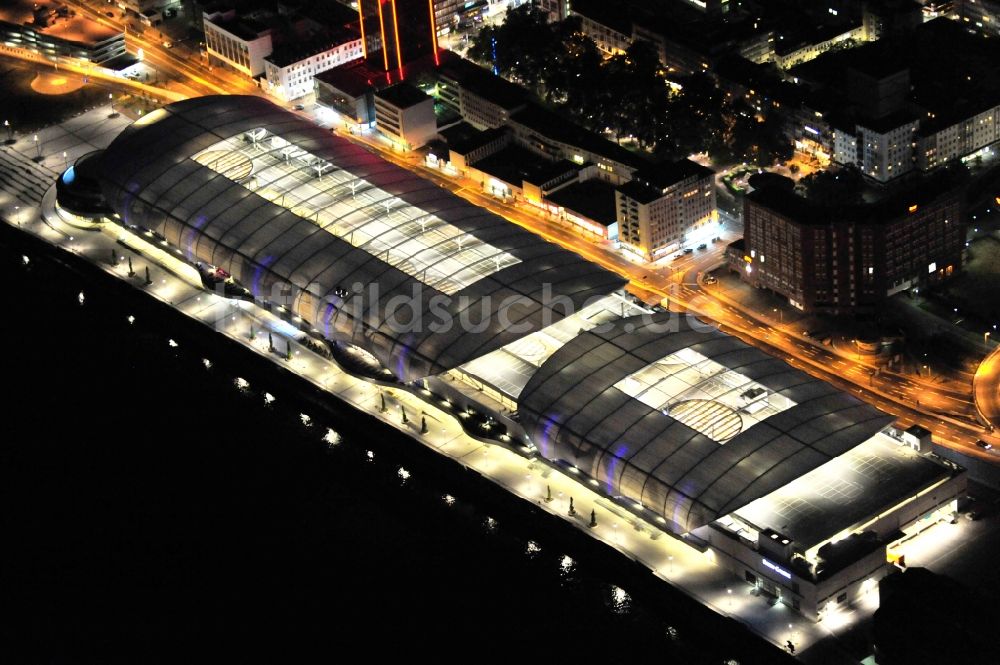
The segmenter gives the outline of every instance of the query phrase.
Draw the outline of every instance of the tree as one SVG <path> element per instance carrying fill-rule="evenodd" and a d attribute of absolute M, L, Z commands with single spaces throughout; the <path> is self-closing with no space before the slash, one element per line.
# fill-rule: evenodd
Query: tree
<path fill-rule="evenodd" d="M 485 26 L 472 41 L 468 53 L 471 58 L 491 68 L 495 73 L 519 82 L 532 89 L 538 89 L 550 68 L 554 66 L 553 58 L 562 44 L 555 27 L 548 23 L 546 15 L 529 4 L 507 11 L 505 21 L 499 26 Z"/>
<path fill-rule="evenodd" d="M 805 189 L 806 197 L 812 201 L 823 204 L 856 204 L 862 202 L 863 178 L 859 170 L 853 166 L 848 166 L 835 171 L 819 171 L 802 178 L 800 183 Z"/>
<path fill-rule="evenodd" d="M 661 126 L 656 145 L 656 152 L 661 155 L 679 158 L 698 152 L 706 151 L 714 155 L 722 145 L 723 119 L 721 112 L 723 104 L 723 96 L 713 80 L 705 74 L 700 73 L 679 80 L 680 91 L 670 96 L 668 102 L 666 122 Z"/>

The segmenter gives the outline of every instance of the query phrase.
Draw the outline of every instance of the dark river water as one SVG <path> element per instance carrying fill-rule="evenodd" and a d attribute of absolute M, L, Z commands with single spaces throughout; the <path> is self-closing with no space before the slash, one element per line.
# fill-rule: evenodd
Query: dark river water
<path fill-rule="evenodd" d="M 0 272 L 7 295 L 0 333 L 4 388 L 2 583 L 5 611 L 3 649 L 5 663 L 145 662 L 366 662 L 390 656 L 412 662 L 623 662 L 640 658 L 651 663 L 782 663 L 785 655 L 658 581 L 639 566 L 368 417 L 310 390 L 280 370 L 106 278 L 58 264 L 5 228 L 0 230 Z M 337 444 L 323 441 L 328 427 L 340 434 Z M 236 390 L 235 376 L 248 380 L 249 390 Z M 298 415 L 312 414 L 313 426 L 304 427 Z M 278 399 L 266 406 L 265 389 Z"/>

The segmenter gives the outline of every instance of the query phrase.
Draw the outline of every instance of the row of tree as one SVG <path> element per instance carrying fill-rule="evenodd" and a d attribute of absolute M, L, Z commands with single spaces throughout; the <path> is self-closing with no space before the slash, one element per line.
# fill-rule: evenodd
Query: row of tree
<path fill-rule="evenodd" d="M 529 5 L 509 11 L 503 25 L 483 27 L 470 45 L 469 56 L 504 77 L 526 87 L 551 106 L 594 131 L 609 131 L 619 140 L 633 138 L 641 148 L 663 156 L 678 157 L 705 151 L 718 163 L 746 162 L 768 164 L 791 157 L 792 147 L 783 135 L 780 121 L 774 114 L 764 117 L 743 100 L 726 97 L 707 73 L 669 80 L 655 48 L 647 42 L 635 41 L 625 52 L 605 58 L 591 38 L 583 34 L 578 16 L 552 23 Z"/>

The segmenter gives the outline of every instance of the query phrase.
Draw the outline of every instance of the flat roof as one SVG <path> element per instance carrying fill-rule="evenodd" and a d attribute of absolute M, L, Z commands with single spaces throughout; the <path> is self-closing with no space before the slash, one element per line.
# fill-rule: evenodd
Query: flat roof
<path fill-rule="evenodd" d="M 347 63 L 316 74 L 314 78 L 352 97 L 359 97 L 376 88 L 380 84 L 384 85 L 384 73 L 370 67 L 362 60 Z"/>
<path fill-rule="evenodd" d="M 463 58 L 455 57 L 443 63 L 440 68 L 440 74 L 456 80 L 462 88 L 506 110 L 512 110 L 525 104 L 530 96 L 524 88 L 500 77 L 472 62 Z"/>
<path fill-rule="evenodd" d="M 643 181 L 657 188 L 664 189 L 693 176 L 701 178 L 714 176 L 715 172 L 711 169 L 685 158 L 672 162 L 664 162 L 646 167 L 636 172 L 635 179 Z"/>
<path fill-rule="evenodd" d="M 245 41 L 251 41 L 257 39 L 270 30 L 269 26 L 257 19 L 249 17 L 235 16 L 229 19 L 221 15 L 215 19 L 206 16 L 207 21 L 224 30 Z"/>
<path fill-rule="evenodd" d="M 859 119 L 856 124 L 862 127 L 880 134 L 884 134 L 919 120 L 919 116 L 911 110 L 907 109 L 902 109 L 876 119 Z"/>
<path fill-rule="evenodd" d="M 946 166 L 929 173 L 906 179 L 885 189 L 883 197 L 876 201 L 857 204 L 836 205 L 813 201 L 783 187 L 767 186 L 755 190 L 746 196 L 746 200 L 764 207 L 799 223 L 823 225 L 848 216 L 859 222 L 884 223 L 904 217 L 937 200 L 949 197 L 960 197 L 967 174 L 961 166 Z"/>
<path fill-rule="evenodd" d="M 279 67 L 285 67 L 317 54 L 333 49 L 346 43 L 360 39 L 360 35 L 345 28 L 330 28 L 322 35 L 304 42 L 291 42 L 283 44 L 277 48 L 264 59 Z"/>
<path fill-rule="evenodd" d="M 442 135 L 448 143 L 450 149 L 461 155 L 471 152 L 500 138 L 510 131 L 505 127 L 501 127 L 484 130 L 479 130 L 466 122 L 462 122 L 455 126 L 443 131 Z"/>
<path fill-rule="evenodd" d="M 375 92 L 375 96 L 380 99 L 384 100 L 397 108 L 404 109 L 412 107 L 417 105 L 432 98 L 418 88 L 406 82 L 402 82 L 382 89 Z"/>
<path fill-rule="evenodd" d="M 947 478 L 953 473 L 949 468 L 898 443 L 884 433 L 879 433 L 865 442 L 775 491 L 737 510 L 733 515 L 761 530 L 771 528 L 790 538 L 804 551 L 821 544 L 844 531 L 855 527 L 939 480 Z"/>
<path fill-rule="evenodd" d="M 29 27 L 43 34 L 85 45 L 92 45 L 124 34 L 120 31 L 116 30 L 88 18 L 72 8 L 67 8 L 74 13 L 70 16 L 51 15 L 48 19 L 48 25 L 35 25 L 35 3 L 29 0 L 6 0 L 0 7 L 0 20 L 16 25 Z M 39 4 L 39 10 L 48 9 L 53 11 L 66 5 L 54 2 Z"/>
<path fill-rule="evenodd" d="M 542 185 L 563 174 L 580 170 L 580 166 L 566 160 L 552 161 L 517 145 L 510 145 L 476 162 L 472 166 L 507 183 L 520 187 L 523 181 L 538 185 Z"/>
<path fill-rule="evenodd" d="M 586 181 L 575 183 L 550 193 L 546 198 L 550 201 L 582 215 L 605 226 L 609 226 L 617 221 L 615 191 L 615 187 L 606 181 L 594 178 Z"/>
<path fill-rule="evenodd" d="M 526 107 L 511 116 L 511 121 L 518 123 L 540 134 L 543 138 L 547 138 L 576 147 L 637 169 L 648 166 L 650 162 L 644 157 L 576 124 L 566 117 L 546 109 L 534 103 L 528 103 Z"/>

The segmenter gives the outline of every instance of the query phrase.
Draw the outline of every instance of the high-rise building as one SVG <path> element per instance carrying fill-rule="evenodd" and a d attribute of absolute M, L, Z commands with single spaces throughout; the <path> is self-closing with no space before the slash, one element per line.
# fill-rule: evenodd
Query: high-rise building
<path fill-rule="evenodd" d="M 436 64 L 439 60 L 438 31 L 434 0 L 356 0 L 363 41 L 366 45 L 364 54 L 371 65 L 380 64 L 383 69 L 401 80 L 406 78 L 406 65 L 424 56 L 432 55 Z M 374 32 L 380 36 L 381 47 L 378 52 L 369 52 L 365 36 Z"/>
<path fill-rule="evenodd" d="M 714 171 L 684 158 L 676 162 L 642 169 L 636 172 L 633 180 L 618 188 L 616 195 L 619 240 L 622 246 L 648 260 L 654 260 L 680 248 L 696 230 L 714 221 L 716 217 Z"/>
<path fill-rule="evenodd" d="M 820 205 L 781 187 L 766 187 L 753 192 L 745 198 L 743 256 L 730 252 L 731 267 L 740 271 L 745 281 L 786 297 L 792 305 L 804 310 L 840 314 L 871 312 L 888 297 L 904 290 L 945 279 L 961 267 L 965 238 L 962 211 L 963 203 L 962 190 L 955 180 L 942 174 L 886 196 L 883 200 L 869 204 L 847 205 Z"/>

